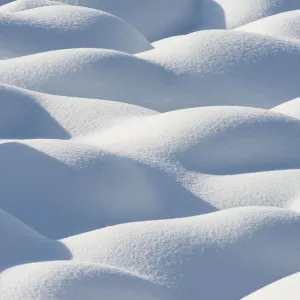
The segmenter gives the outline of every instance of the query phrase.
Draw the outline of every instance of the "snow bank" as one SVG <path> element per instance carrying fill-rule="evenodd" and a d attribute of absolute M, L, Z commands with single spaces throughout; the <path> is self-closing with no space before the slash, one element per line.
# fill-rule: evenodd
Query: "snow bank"
<path fill-rule="evenodd" d="M 238 299 L 263 286 L 273 281 L 296 272 L 299 268 L 299 233 L 300 219 L 299 214 L 285 210 L 259 207 L 247 207 L 228 210 L 200 216 L 182 219 L 135 223 L 120 225 L 68 238 L 62 241 L 71 252 L 74 260 L 85 260 L 98 263 L 103 263 L 126 269 L 166 287 L 170 287 L 174 292 L 173 299 L 222 299 L 227 300 Z"/>
<path fill-rule="evenodd" d="M 165 296 L 168 293 L 158 286 L 145 279 L 135 276 L 125 271 L 102 265 L 82 262 L 80 263 L 62 261 L 60 262 L 49 262 L 30 264 L 15 267 L 8 270 L 0 275 L 0 296 L 1 300 L 17 300 L 21 299 L 32 300 L 92 300 L 96 299 L 109 300 L 118 300 L 121 298 L 125 300 L 168 300 Z"/>
<path fill-rule="evenodd" d="M 12 14 L 8 13 L 1 14 L 0 21 L 0 33 L 1 37 L 0 54 L 0 59 L 4 59 L 53 50 L 73 48 L 101 48 L 114 49 L 126 52 L 133 53 L 144 51 L 152 48 L 148 41 L 136 30 L 131 26 L 120 19 L 107 13 L 82 7 L 71 6 L 67 5 L 51 5 L 27 10 Z"/>

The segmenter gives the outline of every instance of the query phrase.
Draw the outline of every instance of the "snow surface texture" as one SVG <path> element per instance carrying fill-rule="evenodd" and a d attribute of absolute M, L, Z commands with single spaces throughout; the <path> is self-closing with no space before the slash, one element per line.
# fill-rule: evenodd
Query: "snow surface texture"
<path fill-rule="evenodd" d="M 0 300 L 178 300 L 299 299 L 300 245 L 300 74 L 300 2 L 296 0 L 70 0 L 53 1 L 47 0 L 0 0 L 0 161 L 1 169 L 0 192 Z"/>

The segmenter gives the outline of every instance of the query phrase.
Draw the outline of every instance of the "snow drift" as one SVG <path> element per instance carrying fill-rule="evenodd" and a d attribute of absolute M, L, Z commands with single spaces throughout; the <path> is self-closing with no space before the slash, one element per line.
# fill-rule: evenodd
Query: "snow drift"
<path fill-rule="evenodd" d="M 156 300 L 211 300 L 299 298 L 297 285 L 299 269 L 300 197 L 300 107 L 298 78 L 300 74 L 299 0 L 186 0 L 96 0 L 24 0 L 0 1 L 0 300 L 96 300 L 139 299 Z"/>

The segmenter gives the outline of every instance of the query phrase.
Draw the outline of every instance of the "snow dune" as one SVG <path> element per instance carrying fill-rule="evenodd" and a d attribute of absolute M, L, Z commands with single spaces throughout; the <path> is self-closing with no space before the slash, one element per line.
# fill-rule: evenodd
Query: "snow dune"
<path fill-rule="evenodd" d="M 0 300 L 120 300 L 169 300 L 298 299 L 300 212 L 300 87 L 298 82 L 300 66 L 299 14 L 300 4 L 298 0 L 151 0 L 60 0 L 24 0 L 10 1 L 0 0 L 0 293 Z"/>

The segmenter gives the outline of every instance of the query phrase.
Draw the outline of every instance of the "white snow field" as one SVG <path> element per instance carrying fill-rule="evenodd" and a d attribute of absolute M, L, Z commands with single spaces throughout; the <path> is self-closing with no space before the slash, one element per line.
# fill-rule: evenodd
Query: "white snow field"
<path fill-rule="evenodd" d="M 223 300 L 256 299 L 267 300 L 300 299 L 300 83 L 300 1 L 296 0 L 46 0 L 0 0 L 0 300 Z"/>

